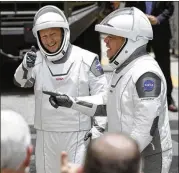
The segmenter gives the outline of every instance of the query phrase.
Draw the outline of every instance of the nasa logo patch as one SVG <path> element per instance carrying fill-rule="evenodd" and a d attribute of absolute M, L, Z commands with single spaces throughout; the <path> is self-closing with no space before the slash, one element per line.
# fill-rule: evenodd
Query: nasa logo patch
<path fill-rule="evenodd" d="M 96 57 L 93 62 L 90 68 L 90 70 L 95 76 L 96 77 L 103 75 L 104 73 L 103 69 L 97 57 Z"/>
<path fill-rule="evenodd" d="M 99 60 L 96 60 L 95 64 L 96 62 L 96 69 L 101 72 L 102 71 L 103 71 L 102 67 L 101 66 Z"/>
<path fill-rule="evenodd" d="M 154 88 L 154 81 L 150 80 L 146 80 L 144 83 L 144 91 L 152 91 Z"/>

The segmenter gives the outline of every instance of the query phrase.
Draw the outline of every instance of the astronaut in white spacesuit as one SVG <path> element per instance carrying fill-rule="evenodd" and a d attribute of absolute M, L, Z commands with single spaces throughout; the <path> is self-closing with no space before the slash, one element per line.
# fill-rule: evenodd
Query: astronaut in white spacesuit
<path fill-rule="evenodd" d="M 87 136 L 85 136 L 92 127 L 92 118 L 76 110 L 60 107 L 56 109 L 50 105 L 48 95 L 43 94 L 42 90 L 51 90 L 64 93 L 73 97 L 79 97 L 94 95 L 98 95 L 96 103 L 100 102 L 102 105 L 104 101 L 103 97 L 106 91 L 107 81 L 102 68 L 98 59 L 98 55 L 70 44 L 70 34 L 69 25 L 65 16 L 61 10 L 54 6 L 45 6 L 38 11 L 35 16 L 34 19 L 33 33 L 37 40 L 38 46 L 40 50 L 37 52 L 33 46 L 31 51 L 26 53 L 23 61 L 17 69 L 14 76 L 14 81 L 18 86 L 27 88 L 34 86 L 35 98 L 35 112 L 34 125 L 37 130 L 36 151 L 36 165 L 37 173 L 59 173 L 60 171 L 59 165 L 60 154 L 63 150 L 68 151 L 70 162 L 82 164 L 83 160 L 83 156 L 86 150 L 86 145 L 89 141 Z M 99 129 L 102 133 L 105 128 L 95 128 L 95 134 Z"/>
<path fill-rule="evenodd" d="M 107 54 L 110 64 L 114 70 L 108 93 L 107 102 L 108 132 L 123 132 L 128 134 L 135 139 L 138 143 L 144 159 L 144 173 L 168 173 L 172 159 L 172 143 L 169 122 L 167 105 L 166 90 L 167 90 L 165 78 L 158 64 L 146 51 L 146 46 L 149 40 L 153 39 L 153 33 L 151 25 L 145 14 L 135 7 L 131 8 L 118 9 L 107 16 L 100 24 L 96 25 L 95 30 L 107 35 L 104 41 L 108 49 Z M 86 100 L 87 103 L 82 106 L 80 99 L 70 97 L 61 93 L 52 93 L 50 100 L 56 100 L 57 106 L 65 106 L 67 99 L 72 108 L 79 111 L 84 112 L 90 116 L 95 116 L 98 111 L 99 114 L 100 108 L 105 105 L 93 104 L 93 100 Z"/>

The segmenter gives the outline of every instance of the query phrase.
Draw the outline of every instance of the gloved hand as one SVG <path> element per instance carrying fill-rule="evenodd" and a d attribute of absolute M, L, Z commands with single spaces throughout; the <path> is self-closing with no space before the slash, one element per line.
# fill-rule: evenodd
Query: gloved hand
<path fill-rule="evenodd" d="M 105 130 L 101 127 L 95 125 L 95 126 L 92 127 L 91 130 L 89 130 L 86 134 L 84 138 L 84 141 L 86 141 L 90 138 L 91 139 L 95 139 L 103 135 L 104 131 Z"/>
<path fill-rule="evenodd" d="M 35 47 L 33 45 L 31 48 L 31 51 L 27 52 L 25 56 L 25 60 L 24 58 L 25 63 L 24 61 L 26 67 L 29 68 L 31 68 L 35 66 L 35 61 L 37 56 L 36 53 L 37 51 Z"/>
<path fill-rule="evenodd" d="M 100 130 L 101 129 L 103 128 L 99 127 L 93 126 L 91 130 L 90 130 L 92 134 L 92 139 L 98 138 L 98 137 L 102 136 L 104 131 Z"/>
<path fill-rule="evenodd" d="M 64 107 L 71 108 L 74 102 L 74 99 L 71 97 L 64 94 L 57 93 L 55 92 L 47 91 L 43 91 L 44 94 L 50 95 L 49 101 L 54 108 L 58 108 L 60 106 Z"/>
<path fill-rule="evenodd" d="M 90 138 L 91 140 L 92 134 L 91 130 L 90 130 L 85 134 L 84 141 L 86 141 Z"/>

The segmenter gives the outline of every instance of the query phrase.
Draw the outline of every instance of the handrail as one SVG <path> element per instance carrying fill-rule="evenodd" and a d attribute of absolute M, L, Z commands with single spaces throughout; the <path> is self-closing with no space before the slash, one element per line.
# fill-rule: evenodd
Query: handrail
<path fill-rule="evenodd" d="M 2 54 L 2 55 L 12 59 L 16 60 L 23 59 L 19 56 L 13 56 L 15 55 L 5 53 L 1 48 L 0 50 L 0 54 Z"/>

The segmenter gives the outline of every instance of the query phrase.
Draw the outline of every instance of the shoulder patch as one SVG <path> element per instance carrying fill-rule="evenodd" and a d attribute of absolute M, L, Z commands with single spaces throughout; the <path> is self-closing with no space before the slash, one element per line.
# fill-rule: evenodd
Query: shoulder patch
<path fill-rule="evenodd" d="M 151 72 L 148 72 L 146 73 L 141 76 L 140 77 L 136 83 L 136 88 L 139 98 L 154 97 L 158 97 L 161 91 L 161 79 L 155 74 Z"/>
<path fill-rule="evenodd" d="M 97 77 L 103 75 L 104 73 L 103 69 L 100 63 L 98 58 L 96 57 L 93 62 L 90 68 L 90 71 Z"/>

